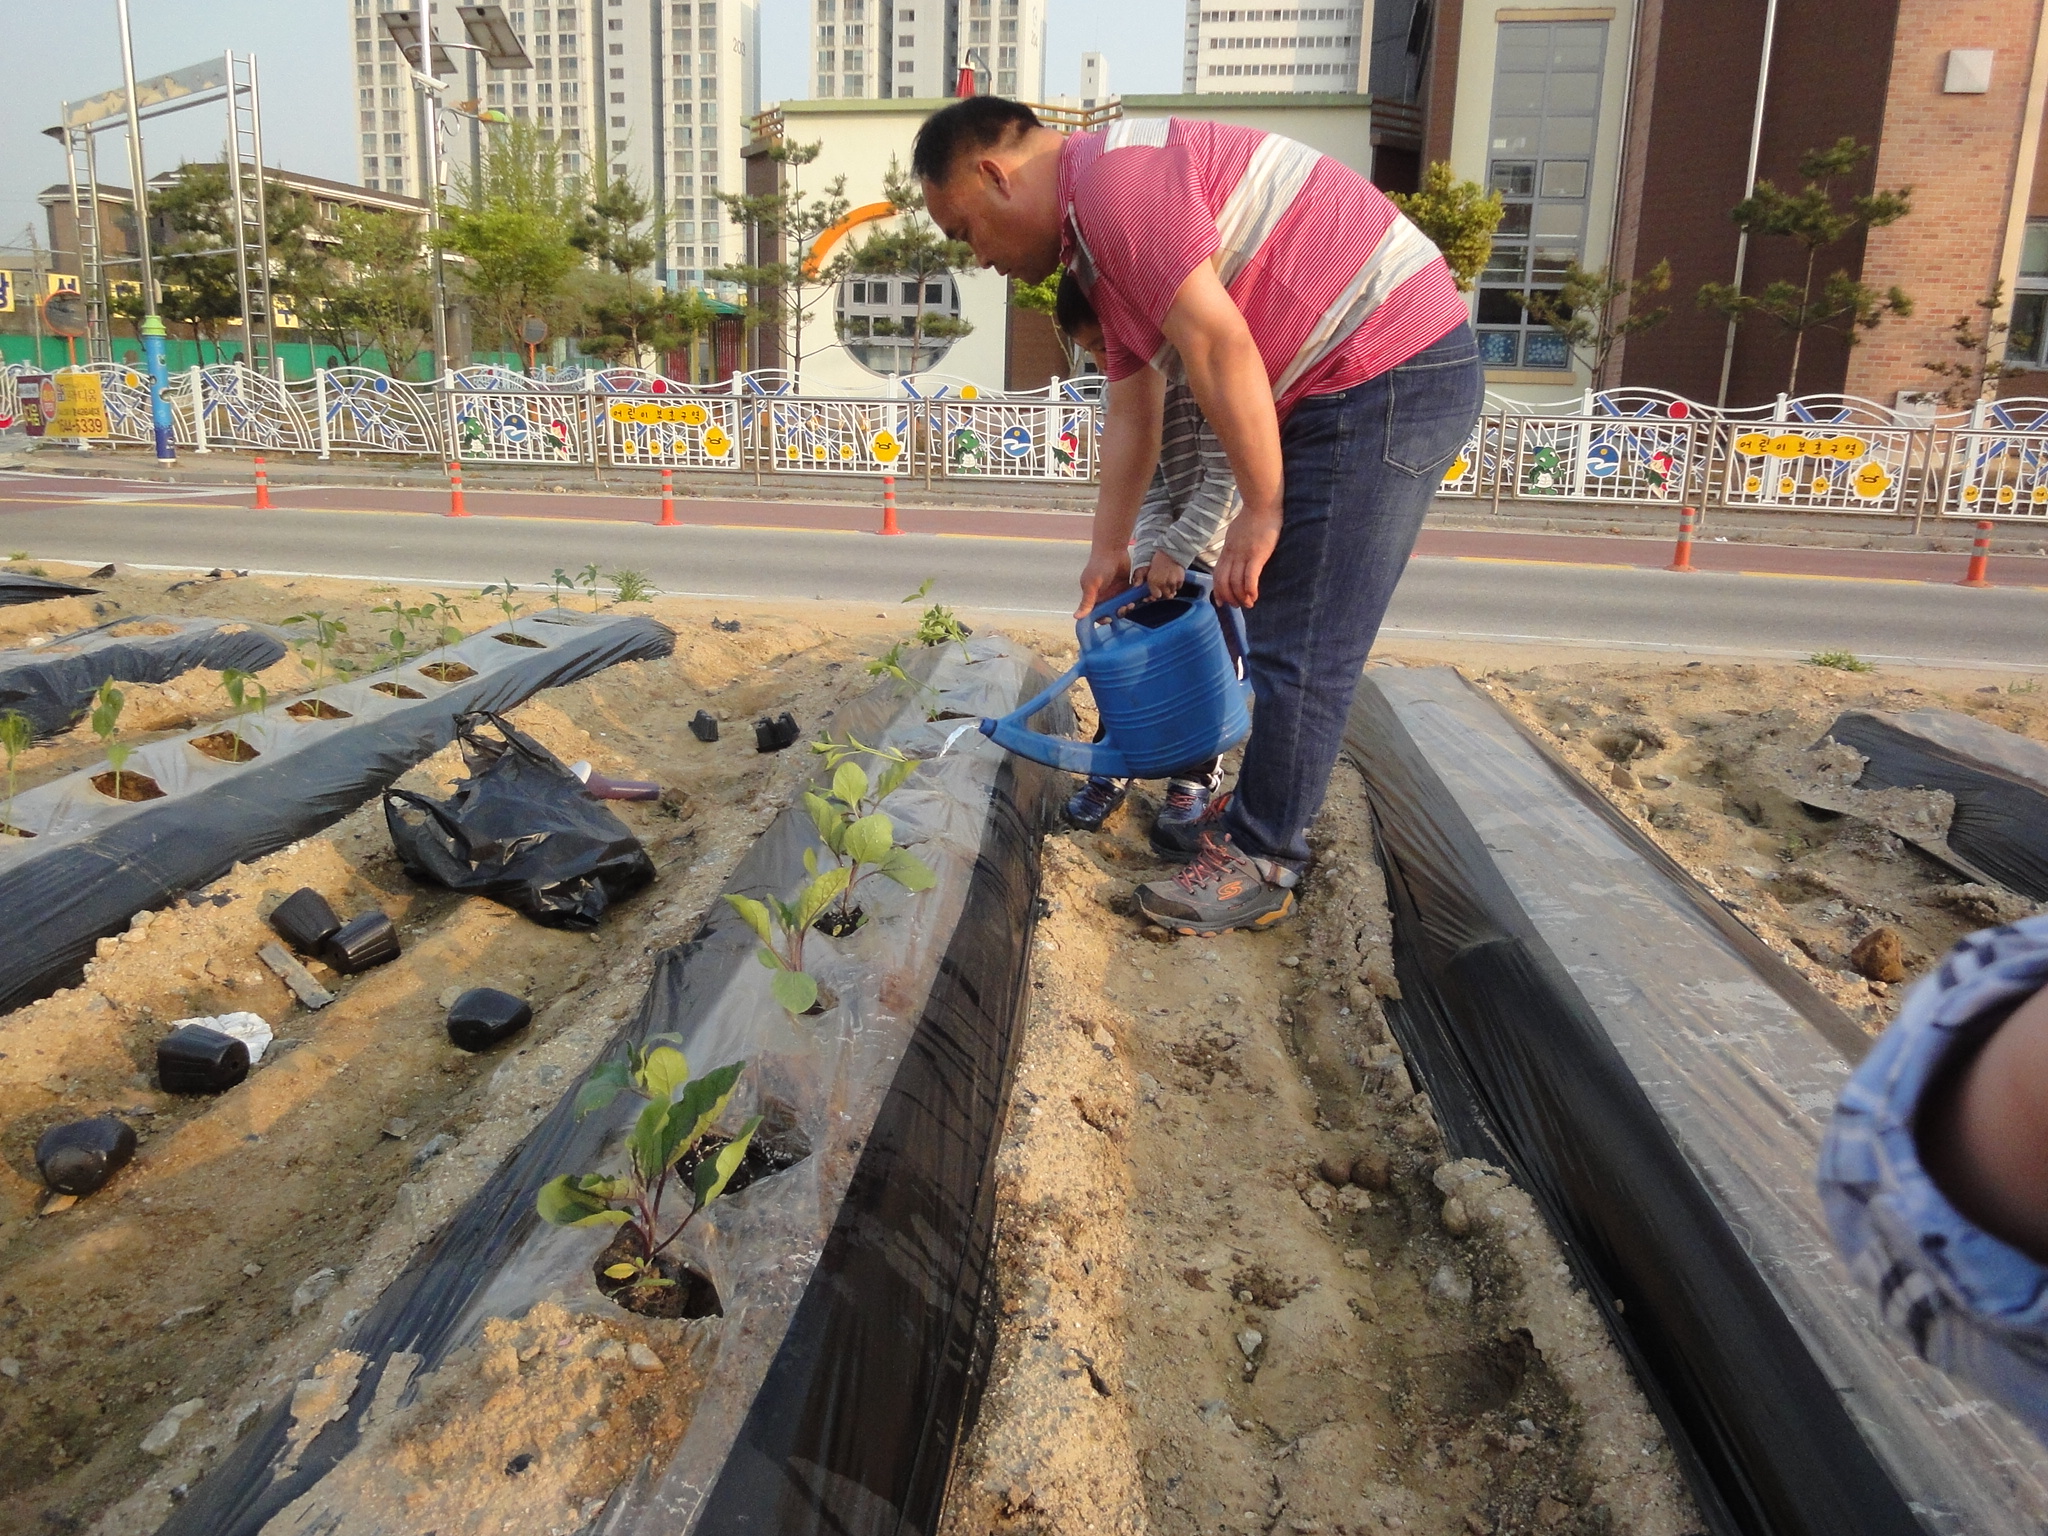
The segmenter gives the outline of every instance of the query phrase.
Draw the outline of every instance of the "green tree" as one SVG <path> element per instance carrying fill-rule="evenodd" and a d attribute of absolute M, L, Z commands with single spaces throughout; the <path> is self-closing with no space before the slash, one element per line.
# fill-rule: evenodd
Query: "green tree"
<path fill-rule="evenodd" d="M 1459 179 L 1449 162 L 1434 162 L 1426 169 L 1419 190 L 1411 194 L 1391 194 L 1395 205 L 1440 249 L 1460 291 L 1470 291 L 1490 258 L 1493 235 L 1505 211 L 1500 193 L 1489 193 L 1477 183 Z"/>
<path fill-rule="evenodd" d="M 1828 148 L 1809 150 L 1797 167 L 1806 184 L 1799 192 L 1785 192 L 1767 179 L 1731 211 L 1735 224 L 1750 236 L 1789 239 L 1805 250 L 1803 272 L 1800 281 L 1774 280 L 1755 295 L 1744 295 L 1736 286 L 1708 282 L 1699 289 L 1697 303 L 1738 323 L 1758 315 L 1776 322 L 1794 337 L 1786 393 L 1796 394 L 1804 341 L 1811 330 L 1838 330 L 1852 347 L 1860 340 L 1858 332 L 1874 329 L 1888 315 L 1909 316 L 1912 300 L 1896 285 L 1882 292 L 1851 277 L 1843 268 L 1819 280 L 1819 253 L 1854 233 L 1887 226 L 1911 213 L 1911 186 L 1850 197 L 1845 208 L 1838 200 L 1837 188 L 1872 151 L 1847 135 Z"/>
<path fill-rule="evenodd" d="M 358 362 L 371 347 L 381 352 L 393 377 L 413 377 L 433 327 L 433 288 L 426 262 L 426 240 L 417 220 L 397 211 L 344 210 L 337 223 L 337 242 L 323 263 L 309 272 L 298 298 L 301 321 L 314 343 L 336 351 L 350 364 Z"/>
<path fill-rule="evenodd" d="M 667 354 L 687 348 L 696 339 L 710 330 L 716 314 L 699 293 L 671 293 L 638 284 L 615 281 L 603 284 L 587 301 L 578 333 L 583 350 L 614 366 L 642 366 L 647 352 L 657 353 L 656 367 Z"/>
<path fill-rule="evenodd" d="M 1960 354 L 1927 362 L 1921 365 L 1942 382 L 1937 390 L 1942 403 L 1951 409 L 1966 409 L 1992 393 L 1999 382 L 2024 375 L 2027 370 L 2005 365 L 2003 339 L 2011 329 L 2009 322 L 1995 318 L 2005 306 L 2003 279 L 1996 279 L 1990 292 L 1973 304 L 1979 315 L 1961 314 L 1950 328 L 1950 339 Z M 2021 338 L 2031 345 L 2033 337 Z"/>
<path fill-rule="evenodd" d="M 461 282 L 478 329 L 492 345 L 508 349 L 517 345 L 521 321 L 534 314 L 560 329 L 564 316 L 570 277 L 581 257 L 571 238 L 583 229 L 584 205 L 580 178 L 563 173 L 554 136 L 530 123 L 515 122 L 493 128 L 480 167 L 474 172 L 458 168 L 454 180 L 455 198 L 442 206 L 441 244 L 461 261 Z"/>
<path fill-rule="evenodd" d="M 1056 269 L 1038 283 L 1027 284 L 1012 278 L 1009 290 L 1010 303 L 1018 309 L 1053 316 L 1055 312 L 1061 269 Z M 1084 370 L 1081 351 L 1074 340 L 1055 328 L 1055 332 L 1065 357 L 1069 375 L 1080 375 Z"/>
<path fill-rule="evenodd" d="M 213 341 L 218 359 L 221 328 L 242 316 L 241 293 L 234 247 L 239 233 L 225 166 L 189 163 L 181 166 L 176 180 L 152 194 L 152 211 L 169 228 L 170 238 L 158 246 L 158 274 L 163 296 L 160 308 L 166 322 L 189 326 L 197 348 L 203 339 Z M 325 259 L 310 237 L 314 211 L 309 200 L 276 181 L 265 182 L 265 209 L 272 294 L 295 301 L 303 314 L 303 297 Z M 122 301 L 118 312 L 140 321 L 140 296 Z"/>
<path fill-rule="evenodd" d="M 787 186 L 779 192 L 755 195 L 718 193 L 733 223 L 752 230 L 756 254 L 773 245 L 783 260 L 731 265 L 712 271 L 711 277 L 744 285 L 753 296 L 753 323 L 785 325 L 792 372 L 801 375 L 806 318 L 821 300 L 833 293 L 851 268 L 851 256 L 843 249 L 829 262 L 814 264 L 801 256 L 823 232 L 841 220 L 850 209 L 843 176 L 836 178 L 806 204 L 801 187 L 801 168 L 816 161 L 823 144 L 800 145 L 783 140 L 768 149 L 767 158 L 787 168 Z"/>
<path fill-rule="evenodd" d="M 855 273 L 904 279 L 914 283 L 919 300 L 910 327 L 910 373 L 929 365 L 924 349 L 927 338 L 951 340 L 972 333 L 972 323 L 945 310 L 927 310 L 929 281 L 974 265 L 973 251 L 966 243 L 947 239 L 927 217 L 920 183 L 905 173 L 893 155 L 884 177 L 884 196 L 895 212 L 892 229 L 872 233 L 852 254 L 851 269 Z"/>
<path fill-rule="evenodd" d="M 603 181 L 584 207 L 578 227 L 568 236 L 571 244 L 601 269 L 608 268 L 624 278 L 633 276 L 651 267 L 663 244 L 664 223 L 655 213 L 649 200 L 628 179 L 618 178 Z"/>
<path fill-rule="evenodd" d="M 1595 388 L 1605 387 L 1608 363 L 1614 348 L 1628 337 L 1656 328 L 1670 318 L 1669 306 L 1652 306 L 1650 299 L 1669 290 L 1672 280 L 1669 260 L 1663 260 L 1639 277 L 1611 277 L 1606 269 L 1588 273 L 1571 259 L 1558 289 L 1514 295 L 1525 310 L 1563 336 L 1576 355 L 1589 369 Z"/>

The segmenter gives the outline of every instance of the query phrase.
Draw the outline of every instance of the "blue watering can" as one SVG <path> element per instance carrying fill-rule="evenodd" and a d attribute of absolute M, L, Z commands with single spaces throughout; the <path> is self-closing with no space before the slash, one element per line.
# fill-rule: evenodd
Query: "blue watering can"
<path fill-rule="evenodd" d="M 1190 571 L 1175 597 L 1142 601 L 1147 589 L 1141 585 L 1101 604 L 1077 624 L 1080 660 L 1047 690 L 1001 719 L 981 719 L 981 732 L 1020 757 L 1079 774 L 1117 778 L 1159 778 L 1232 748 L 1249 735 L 1251 690 L 1244 678 L 1245 633 L 1241 611 L 1212 604 L 1209 576 Z M 1085 675 L 1105 729 L 1102 742 L 1086 743 L 1030 731 L 1025 723 Z"/>

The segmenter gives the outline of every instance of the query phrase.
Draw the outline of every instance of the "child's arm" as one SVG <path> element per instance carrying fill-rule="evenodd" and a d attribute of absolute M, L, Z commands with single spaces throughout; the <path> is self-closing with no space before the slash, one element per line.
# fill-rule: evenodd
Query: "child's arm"
<path fill-rule="evenodd" d="M 1172 528 L 1174 519 L 1172 500 L 1167 485 L 1164 464 L 1155 473 L 1142 503 L 1133 536 L 1132 567 L 1134 580 L 1142 579 L 1141 574 Z"/>
<path fill-rule="evenodd" d="M 1185 568 L 1204 558 L 1212 565 L 1227 528 L 1243 504 L 1228 460 L 1218 436 L 1197 416 L 1196 439 L 1192 447 L 1199 460 L 1199 480 L 1177 508 L 1169 530 L 1155 545 Z"/>

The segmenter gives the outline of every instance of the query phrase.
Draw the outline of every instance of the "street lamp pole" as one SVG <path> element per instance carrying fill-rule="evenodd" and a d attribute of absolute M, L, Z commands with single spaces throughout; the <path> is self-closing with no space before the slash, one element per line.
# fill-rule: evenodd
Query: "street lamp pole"
<path fill-rule="evenodd" d="M 116 0 L 126 105 L 129 154 L 144 316 L 141 327 L 145 362 L 150 377 L 152 426 L 157 461 L 165 466 L 176 462 L 172 413 L 167 396 L 168 384 L 165 331 L 159 312 L 152 254 L 143 146 L 137 97 L 128 0 Z M 92 207 L 89 215 L 97 222 L 100 209 Z"/>
<path fill-rule="evenodd" d="M 422 0 L 420 56 L 415 84 L 421 94 L 423 136 L 422 167 L 435 294 L 434 315 L 435 356 L 438 370 L 444 378 L 451 372 L 445 258 L 438 236 L 441 224 L 439 204 L 441 172 L 440 167 L 438 78 L 434 71 L 434 0 Z M 423 76 L 434 88 L 421 84 L 417 76 Z"/>

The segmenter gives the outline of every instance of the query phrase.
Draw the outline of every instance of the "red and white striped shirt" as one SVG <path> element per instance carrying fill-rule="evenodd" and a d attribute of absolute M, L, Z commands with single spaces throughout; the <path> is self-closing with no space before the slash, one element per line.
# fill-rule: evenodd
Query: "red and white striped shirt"
<path fill-rule="evenodd" d="M 1103 325 L 1108 378 L 1119 381 L 1149 364 L 1166 370 L 1174 361 L 1162 324 L 1187 276 L 1212 256 L 1264 359 L 1281 420 L 1301 398 L 1348 389 L 1415 356 L 1468 319 L 1467 307 L 1436 247 L 1360 174 L 1304 145 L 1263 130 L 1202 120 L 1120 119 L 1101 132 L 1071 135 L 1061 152 L 1059 193 L 1064 214 L 1061 261 L 1076 272 Z"/>

